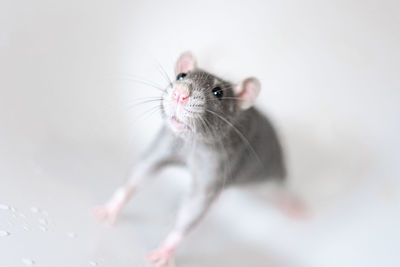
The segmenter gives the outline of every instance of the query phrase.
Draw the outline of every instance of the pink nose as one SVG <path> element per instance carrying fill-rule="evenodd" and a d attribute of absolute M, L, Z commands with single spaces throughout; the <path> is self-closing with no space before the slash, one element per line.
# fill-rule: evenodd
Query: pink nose
<path fill-rule="evenodd" d="M 183 87 L 177 87 L 172 94 L 172 99 L 178 103 L 184 104 L 185 103 L 186 103 L 189 97 L 189 90 L 187 88 Z"/>

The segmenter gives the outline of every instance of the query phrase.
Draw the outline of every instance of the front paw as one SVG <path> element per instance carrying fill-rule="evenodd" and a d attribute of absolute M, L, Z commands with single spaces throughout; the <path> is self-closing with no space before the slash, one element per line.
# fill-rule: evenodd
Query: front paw
<path fill-rule="evenodd" d="M 173 267 L 175 266 L 174 261 L 174 250 L 166 247 L 162 247 L 148 254 L 147 261 L 157 267 Z"/>
<path fill-rule="evenodd" d="M 103 205 L 105 206 L 98 206 L 93 209 L 93 214 L 97 220 L 102 221 L 100 222 L 105 222 L 109 225 L 114 227 L 119 211 L 120 210 L 116 207 L 112 207 L 108 205 Z"/>

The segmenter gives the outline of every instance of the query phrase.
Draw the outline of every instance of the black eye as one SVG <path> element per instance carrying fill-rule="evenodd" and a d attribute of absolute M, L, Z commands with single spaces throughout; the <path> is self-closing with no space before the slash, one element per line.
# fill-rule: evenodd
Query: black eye
<path fill-rule="evenodd" d="M 181 80 L 188 74 L 184 73 L 179 73 L 176 78 L 176 80 Z"/>
<path fill-rule="evenodd" d="M 219 87 L 215 87 L 212 91 L 214 96 L 219 99 L 221 100 L 223 96 L 223 90 Z"/>

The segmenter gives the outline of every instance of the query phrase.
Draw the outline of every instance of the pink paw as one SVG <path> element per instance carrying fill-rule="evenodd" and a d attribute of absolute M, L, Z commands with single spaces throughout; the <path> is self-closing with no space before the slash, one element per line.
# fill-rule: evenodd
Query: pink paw
<path fill-rule="evenodd" d="M 173 267 L 175 266 L 174 261 L 174 250 L 166 247 L 162 247 L 148 254 L 147 259 L 148 262 L 156 266 L 157 267 L 165 267 L 165 266 L 169 267 Z"/>
<path fill-rule="evenodd" d="M 307 209 L 302 202 L 296 199 L 292 198 L 283 198 L 278 201 L 278 205 L 282 212 L 286 214 L 288 216 L 295 219 L 300 219 L 300 220 L 309 218 L 310 215 Z"/>
<path fill-rule="evenodd" d="M 120 210 L 116 208 L 112 208 L 106 205 L 104 206 L 100 206 L 96 207 L 93 209 L 93 213 L 97 220 L 107 222 L 110 226 L 114 226 L 116 221 L 117 216 L 119 211 Z"/>

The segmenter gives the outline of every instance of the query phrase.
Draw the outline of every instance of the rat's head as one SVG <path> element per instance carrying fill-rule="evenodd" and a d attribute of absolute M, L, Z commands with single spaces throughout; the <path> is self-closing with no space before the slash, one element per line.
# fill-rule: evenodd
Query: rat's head
<path fill-rule="evenodd" d="M 198 68 L 194 57 L 191 52 L 186 52 L 181 55 L 176 63 L 175 71 L 176 79 L 163 95 L 162 105 L 163 113 L 167 121 L 168 126 L 177 134 L 185 138 L 194 136 L 207 139 L 214 139 L 227 133 L 230 127 L 232 127 L 231 123 L 240 112 L 251 107 L 260 91 L 260 84 L 256 78 L 249 78 L 236 85 L 223 80 Z"/>

